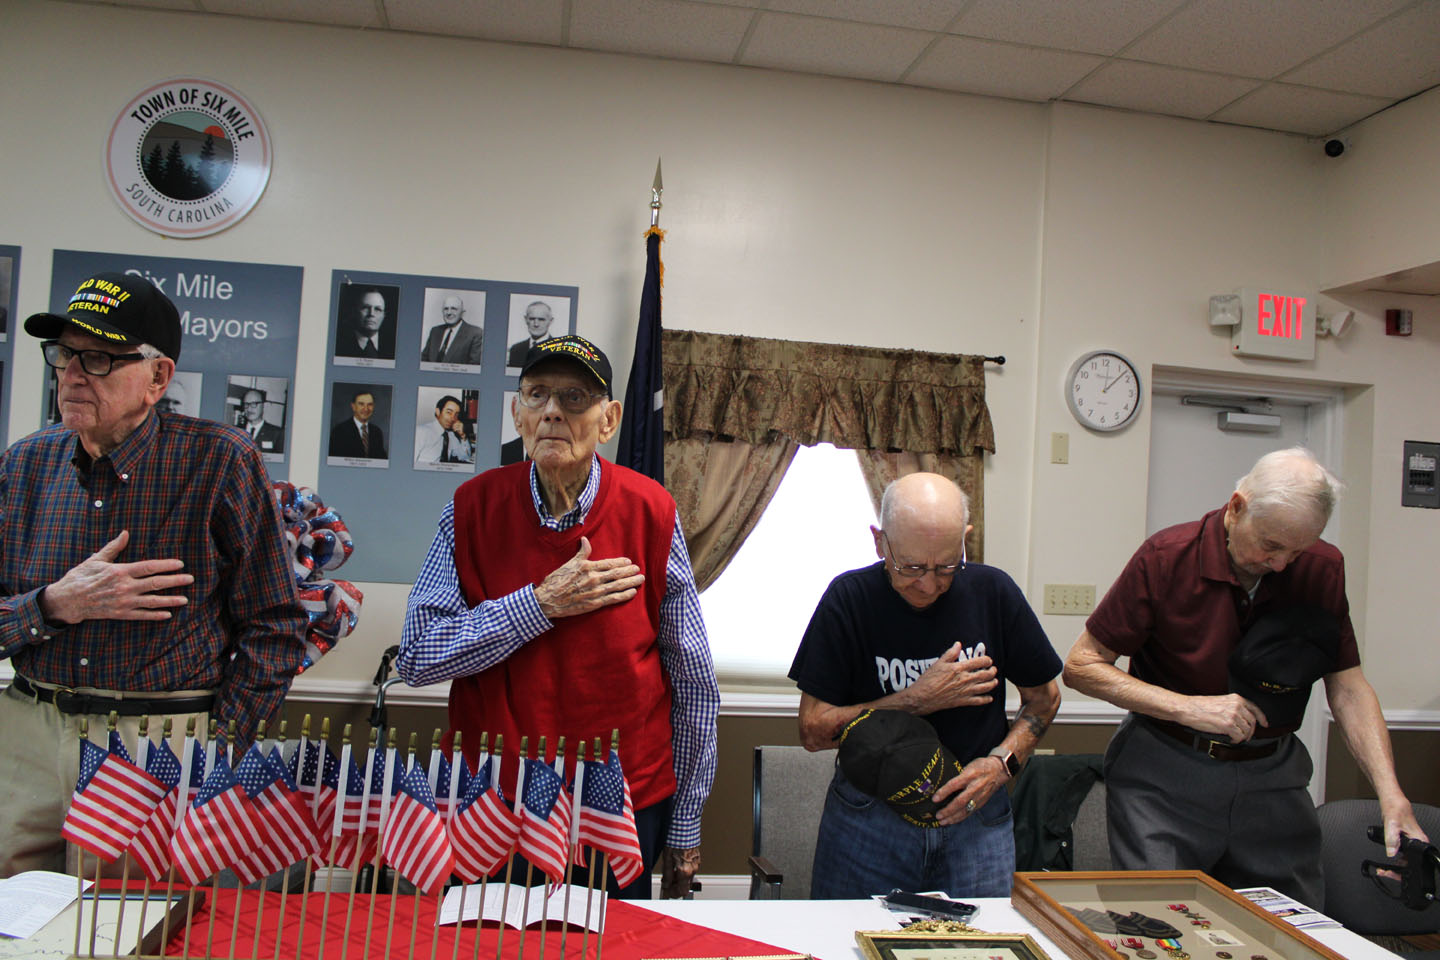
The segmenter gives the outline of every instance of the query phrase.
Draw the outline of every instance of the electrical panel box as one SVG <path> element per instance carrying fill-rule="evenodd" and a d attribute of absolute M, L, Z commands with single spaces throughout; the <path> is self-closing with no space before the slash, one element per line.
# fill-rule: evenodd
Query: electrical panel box
<path fill-rule="evenodd" d="M 1405 441 L 1402 495 L 1402 506 L 1422 507 L 1440 509 L 1440 479 L 1437 475 L 1437 463 L 1440 459 L 1440 443 L 1411 441 Z"/>

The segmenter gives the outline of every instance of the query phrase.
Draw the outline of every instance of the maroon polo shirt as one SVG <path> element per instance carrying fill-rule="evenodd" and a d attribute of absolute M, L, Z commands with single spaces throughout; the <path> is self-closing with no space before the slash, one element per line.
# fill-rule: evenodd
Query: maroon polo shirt
<path fill-rule="evenodd" d="M 1207 514 L 1201 520 L 1168 528 L 1153 535 L 1139 548 L 1089 618 L 1085 628 L 1097 640 L 1115 653 L 1131 656 L 1129 672 L 1138 679 L 1186 695 L 1219 695 L 1229 693 L 1228 658 L 1247 628 L 1262 614 L 1300 604 L 1316 606 L 1333 614 L 1341 625 L 1336 671 L 1352 668 L 1360 662 L 1345 591 L 1343 555 L 1333 545 L 1318 540 L 1282 571 L 1263 576 L 1253 601 L 1239 584 L 1229 564 L 1223 508 Z"/>

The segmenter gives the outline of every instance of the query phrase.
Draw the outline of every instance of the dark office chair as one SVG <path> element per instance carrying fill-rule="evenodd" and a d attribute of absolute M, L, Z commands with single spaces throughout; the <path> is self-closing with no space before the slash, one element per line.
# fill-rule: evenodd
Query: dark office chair
<path fill-rule="evenodd" d="M 754 754 L 752 855 L 749 859 L 751 874 L 750 899 L 808 899 L 816 839 L 829 784 L 834 774 L 836 749 L 812 753 L 799 746 L 755 746 Z"/>
<path fill-rule="evenodd" d="M 1440 931 L 1440 903 L 1422 910 L 1414 910 L 1385 895 L 1361 871 L 1361 862 L 1367 859 L 1381 861 L 1388 859 L 1382 845 L 1370 841 L 1366 835 L 1366 827 L 1382 823 L 1378 801 L 1369 799 L 1348 799 L 1322 804 L 1317 810 L 1321 828 L 1325 889 L 1323 912 L 1355 932 L 1367 936 L 1433 935 Z M 1440 808 L 1416 802 L 1413 807 L 1417 820 L 1432 840 L 1440 840 Z M 1421 953 L 1405 952 L 1406 959 L 1440 958 L 1440 949 Z"/>
<path fill-rule="evenodd" d="M 1017 866 L 1018 870 L 1108 870 L 1112 868 L 1107 832 L 1106 793 L 1101 768 L 1103 757 L 1098 754 L 1032 756 L 1019 776 L 1013 797 Z"/>

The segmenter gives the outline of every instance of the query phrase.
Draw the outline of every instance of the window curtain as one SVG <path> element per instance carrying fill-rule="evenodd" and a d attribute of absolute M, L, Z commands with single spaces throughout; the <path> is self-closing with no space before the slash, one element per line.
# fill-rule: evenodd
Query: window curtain
<path fill-rule="evenodd" d="M 971 497 L 974 532 L 967 552 L 978 562 L 983 556 L 983 451 L 994 452 L 993 426 L 984 399 L 984 357 L 667 330 L 663 332 L 666 485 L 676 500 L 700 590 L 720 575 L 771 499 L 798 447 L 824 442 L 857 451 L 875 502 L 888 480 L 918 470 L 934 470 L 956 478 Z"/>

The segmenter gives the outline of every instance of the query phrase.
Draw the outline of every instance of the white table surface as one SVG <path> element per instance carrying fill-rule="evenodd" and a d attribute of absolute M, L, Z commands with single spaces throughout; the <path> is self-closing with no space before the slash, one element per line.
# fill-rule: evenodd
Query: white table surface
<path fill-rule="evenodd" d="M 904 918 L 873 901 L 814 901 L 664 900 L 632 903 L 679 919 L 757 940 L 791 952 L 811 954 L 821 960 L 864 960 L 854 938 L 854 931 L 899 929 Z M 970 923 L 979 929 L 991 932 L 1029 933 L 1053 960 L 1062 960 L 1066 955 L 1003 899 L 973 899 L 979 910 Z M 1395 960 L 1396 955 L 1347 930 L 1335 928 L 1305 931 L 1312 937 L 1343 956 L 1355 960 Z"/>

